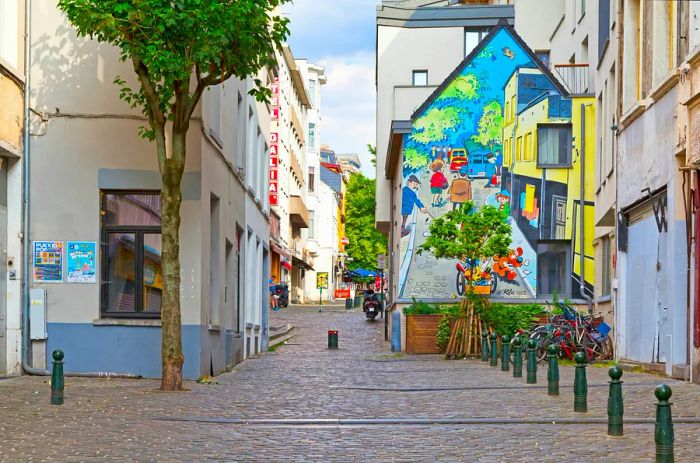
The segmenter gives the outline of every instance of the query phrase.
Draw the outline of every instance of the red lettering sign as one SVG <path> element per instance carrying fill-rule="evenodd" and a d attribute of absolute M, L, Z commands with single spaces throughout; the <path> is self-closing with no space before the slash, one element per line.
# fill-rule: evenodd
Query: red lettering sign
<path fill-rule="evenodd" d="M 269 204 L 272 205 L 278 205 L 278 195 L 276 194 L 270 193 L 269 196 Z"/>
<path fill-rule="evenodd" d="M 350 298 L 350 290 L 348 289 L 336 289 L 334 295 L 336 299 L 345 298 Z"/>
<path fill-rule="evenodd" d="M 278 170 L 276 169 L 270 169 L 269 174 L 269 179 L 271 182 L 274 181 L 278 181 Z"/>
<path fill-rule="evenodd" d="M 278 157 L 270 157 L 270 163 L 269 167 L 272 168 L 277 168 L 278 166 Z"/>

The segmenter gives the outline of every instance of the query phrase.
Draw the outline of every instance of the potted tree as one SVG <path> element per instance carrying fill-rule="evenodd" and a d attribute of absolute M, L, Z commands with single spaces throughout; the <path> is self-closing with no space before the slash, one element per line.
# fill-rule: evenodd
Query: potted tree
<path fill-rule="evenodd" d="M 477 351 L 480 340 L 481 325 L 474 310 L 474 305 L 483 302 L 479 300 L 490 292 L 492 273 L 488 263 L 490 259 L 508 255 L 511 242 L 511 228 L 503 212 L 495 207 L 487 205 L 477 209 L 472 201 L 463 204 L 461 208 L 451 211 L 432 221 L 429 227 L 430 233 L 424 243 L 418 247 L 417 253 L 429 252 L 437 258 L 457 260 L 456 266 L 463 275 L 465 283 L 465 296 L 459 308 L 446 350 L 447 358 L 464 356 Z"/>

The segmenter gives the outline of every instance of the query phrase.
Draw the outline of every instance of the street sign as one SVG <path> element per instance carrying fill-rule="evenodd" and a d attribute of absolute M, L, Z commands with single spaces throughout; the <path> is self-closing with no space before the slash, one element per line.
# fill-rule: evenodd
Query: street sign
<path fill-rule="evenodd" d="M 318 272 L 317 275 L 317 288 L 320 289 L 324 289 L 328 288 L 328 272 Z"/>
<path fill-rule="evenodd" d="M 381 254 L 377 256 L 378 268 L 379 270 L 383 270 L 386 269 L 386 255 L 382 254 Z"/>

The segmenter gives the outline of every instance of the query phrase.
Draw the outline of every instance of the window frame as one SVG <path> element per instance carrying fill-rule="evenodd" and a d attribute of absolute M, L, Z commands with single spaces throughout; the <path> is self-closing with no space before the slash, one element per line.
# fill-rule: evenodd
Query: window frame
<path fill-rule="evenodd" d="M 480 42 L 488 35 L 489 31 L 489 27 L 465 27 L 463 34 L 463 48 L 464 54 L 462 55 L 466 58 L 472 51 L 478 47 Z M 467 35 L 470 33 L 474 33 L 478 34 L 478 40 L 475 46 L 471 50 L 467 51 Z"/>
<path fill-rule="evenodd" d="M 142 194 L 147 195 L 160 194 L 160 190 L 141 190 L 108 189 L 100 191 L 100 291 L 100 318 L 139 319 L 161 319 L 161 312 L 145 312 L 143 295 L 144 269 L 144 235 L 153 234 L 160 235 L 162 241 L 162 226 L 146 225 L 108 225 L 104 223 L 106 207 L 106 199 L 108 195 L 130 194 L 135 195 Z M 109 293 L 106 289 L 110 281 L 107 280 L 110 261 L 108 248 L 109 244 L 109 235 L 115 233 L 130 233 L 134 235 L 135 259 L 136 266 L 135 273 L 134 312 L 120 312 L 108 311 L 108 301 Z"/>
<path fill-rule="evenodd" d="M 571 168 L 573 165 L 573 127 L 571 123 L 541 123 L 537 125 L 536 139 L 537 145 L 537 168 Z M 541 162 L 539 145 L 542 138 L 539 131 L 544 128 L 555 128 L 559 129 L 564 128 L 569 128 L 569 143 L 570 149 L 567 150 L 568 161 L 564 162 L 551 163 L 547 162 Z"/>
<path fill-rule="evenodd" d="M 429 74 L 427 69 L 416 69 L 412 70 L 412 86 L 419 87 L 425 87 L 429 85 Z M 420 75 L 425 74 L 425 84 L 416 84 L 416 76 L 419 75 L 420 73 Z"/>

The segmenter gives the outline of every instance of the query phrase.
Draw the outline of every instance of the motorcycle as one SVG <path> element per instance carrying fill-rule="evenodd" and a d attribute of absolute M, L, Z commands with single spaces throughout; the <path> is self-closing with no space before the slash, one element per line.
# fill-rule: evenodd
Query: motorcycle
<path fill-rule="evenodd" d="M 372 290 L 367 290 L 364 294 L 363 307 L 366 317 L 370 321 L 374 321 L 380 310 L 379 301 L 376 293 Z"/>
<path fill-rule="evenodd" d="M 280 308 L 284 308 L 288 307 L 289 299 L 289 294 L 288 285 L 285 283 L 280 283 L 274 286 L 274 294 L 277 298 L 278 305 Z"/>

